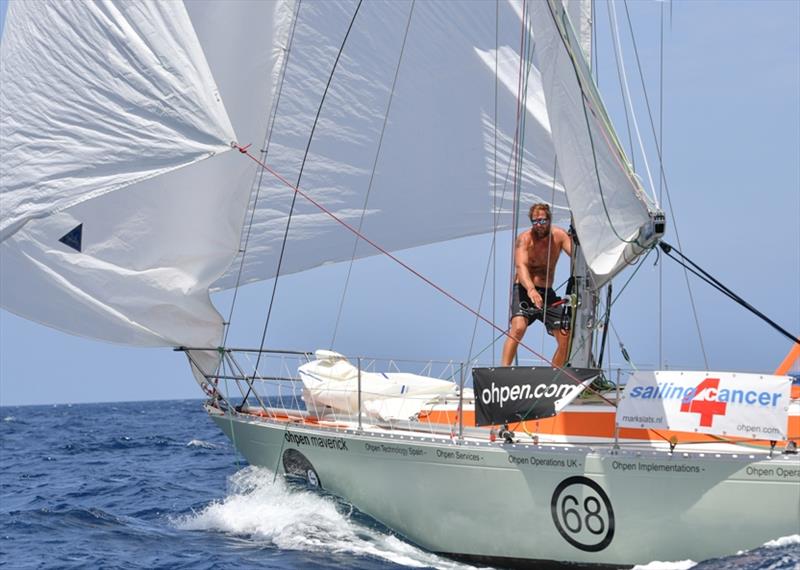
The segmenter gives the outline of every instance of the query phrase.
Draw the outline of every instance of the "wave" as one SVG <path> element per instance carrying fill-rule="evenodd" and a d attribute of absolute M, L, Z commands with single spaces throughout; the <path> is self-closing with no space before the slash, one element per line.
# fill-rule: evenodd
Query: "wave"
<path fill-rule="evenodd" d="M 683 561 L 675 561 L 671 562 L 659 561 L 653 561 L 643 565 L 638 565 L 634 566 L 633 570 L 687 570 L 697 565 L 697 562 L 690 560 L 685 560 Z"/>
<path fill-rule="evenodd" d="M 760 557 L 756 560 L 752 559 L 753 551 L 743 550 L 731 556 L 704 562 L 700 564 L 704 569 L 709 563 L 712 568 L 733 567 L 758 567 L 752 564 L 759 564 L 764 561 L 764 556 Z M 654 561 L 647 564 L 635 566 L 633 570 L 687 570 L 698 565 L 698 563 L 690 560 L 672 562 Z M 766 542 L 755 551 L 763 549 L 778 549 L 793 546 L 800 544 L 800 534 L 781 537 Z M 793 558 L 781 558 L 767 567 L 776 569 L 787 568 L 799 568 L 797 559 Z"/>
<path fill-rule="evenodd" d="M 185 445 L 188 447 L 196 447 L 206 449 L 217 449 L 218 447 L 217 445 L 210 442 L 205 441 L 196 439 L 194 439 Z"/>
<path fill-rule="evenodd" d="M 791 535 L 782 537 L 766 542 L 763 546 L 767 548 L 779 548 L 794 545 L 800 545 L 800 534 Z"/>
<path fill-rule="evenodd" d="M 220 532 L 244 538 L 261 545 L 272 545 L 280 549 L 351 554 L 378 558 L 409 567 L 433 567 L 443 569 L 468 568 L 473 567 L 442 558 L 411 545 L 393 535 L 360 523 L 352 519 L 353 509 L 332 497 L 292 486 L 280 477 L 273 480 L 275 474 L 266 468 L 246 467 L 229 477 L 229 494 L 221 501 L 215 501 L 197 512 L 172 518 L 172 522 L 178 529 Z"/>

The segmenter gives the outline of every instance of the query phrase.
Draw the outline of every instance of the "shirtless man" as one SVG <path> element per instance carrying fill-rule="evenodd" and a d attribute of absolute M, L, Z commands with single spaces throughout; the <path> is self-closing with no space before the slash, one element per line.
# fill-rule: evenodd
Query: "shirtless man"
<path fill-rule="evenodd" d="M 533 228 L 517 236 L 515 250 L 515 261 L 516 273 L 511 303 L 512 315 L 509 333 L 503 348 L 502 359 L 502 366 L 510 366 L 515 358 L 518 346 L 530 324 L 536 320 L 543 320 L 548 333 L 556 338 L 557 348 L 552 360 L 553 366 L 560 367 L 566 363 L 569 340 L 568 323 L 562 323 L 562 307 L 542 309 L 544 306 L 549 307 L 560 300 L 552 288 L 556 265 L 562 251 L 572 256 L 572 242 L 567 232 L 560 228 L 551 226 L 551 215 L 549 204 L 537 203 L 530 208 L 529 215 Z"/>

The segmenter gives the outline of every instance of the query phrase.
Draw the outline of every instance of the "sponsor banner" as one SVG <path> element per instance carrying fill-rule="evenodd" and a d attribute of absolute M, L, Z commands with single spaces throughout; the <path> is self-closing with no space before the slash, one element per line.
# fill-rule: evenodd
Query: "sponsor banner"
<path fill-rule="evenodd" d="M 553 416 L 582 392 L 599 374 L 599 370 L 570 368 L 564 370 L 547 367 L 503 367 L 499 368 L 473 368 L 473 384 L 475 396 L 475 426 L 494 425 L 531 419 L 539 419 Z"/>
<path fill-rule="evenodd" d="M 787 439 L 791 378 L 784 376 L 721 372 L 658 371 L 656 372 L 635 372 L 626 386 L 621 400 L 618 404 L 616 422 L 621 427 L 664 429 L 769 440 Z"/>

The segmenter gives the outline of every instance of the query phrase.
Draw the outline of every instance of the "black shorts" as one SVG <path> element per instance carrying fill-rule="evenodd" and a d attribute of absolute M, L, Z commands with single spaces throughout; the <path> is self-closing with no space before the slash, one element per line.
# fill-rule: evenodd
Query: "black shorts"
<path fill-rule="evenodd" d="M 548 307 L 545 311 L 536 307 L 529 297 L 524 287 L 520 283 L 515 283 L 513 288 L 511 310 L 512 317 L 521 316 L 526 317 L 528 325 L 538 320 L 544 321 L 546 330 L 551 334 L 554 329 L 570 330 L 570 313 L 568 305 L 559 303 L 561 300 L 552 288 L 545 288 L 535 287 Z M 556 303 L 560 304 L 554 307 Z"/>

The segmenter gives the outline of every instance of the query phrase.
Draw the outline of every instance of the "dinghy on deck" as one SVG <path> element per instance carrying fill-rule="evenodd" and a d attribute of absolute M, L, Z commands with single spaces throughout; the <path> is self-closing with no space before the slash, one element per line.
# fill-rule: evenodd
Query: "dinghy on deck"
<path fill-rule="evenodd" d="M 316 359 L 299 367 L 298 372 L 303 384 L 303 399 L 308 409 L 322 410 L 326 408 L 347 414 L 357 413 L 360 403 L 363 411 L 383 421 L 404 420 L 418 416 L 424 409 L 432 409 L 437 401 L 449 398 L 458 398 L 458 386 L 451 382 L 414 374 L 399 372 L 380 373 L 364 371 L 347 360 L 345 356 L 329 350 L 316 350 Z M 470 389 L 465 396 L 472 398 Z"/>

